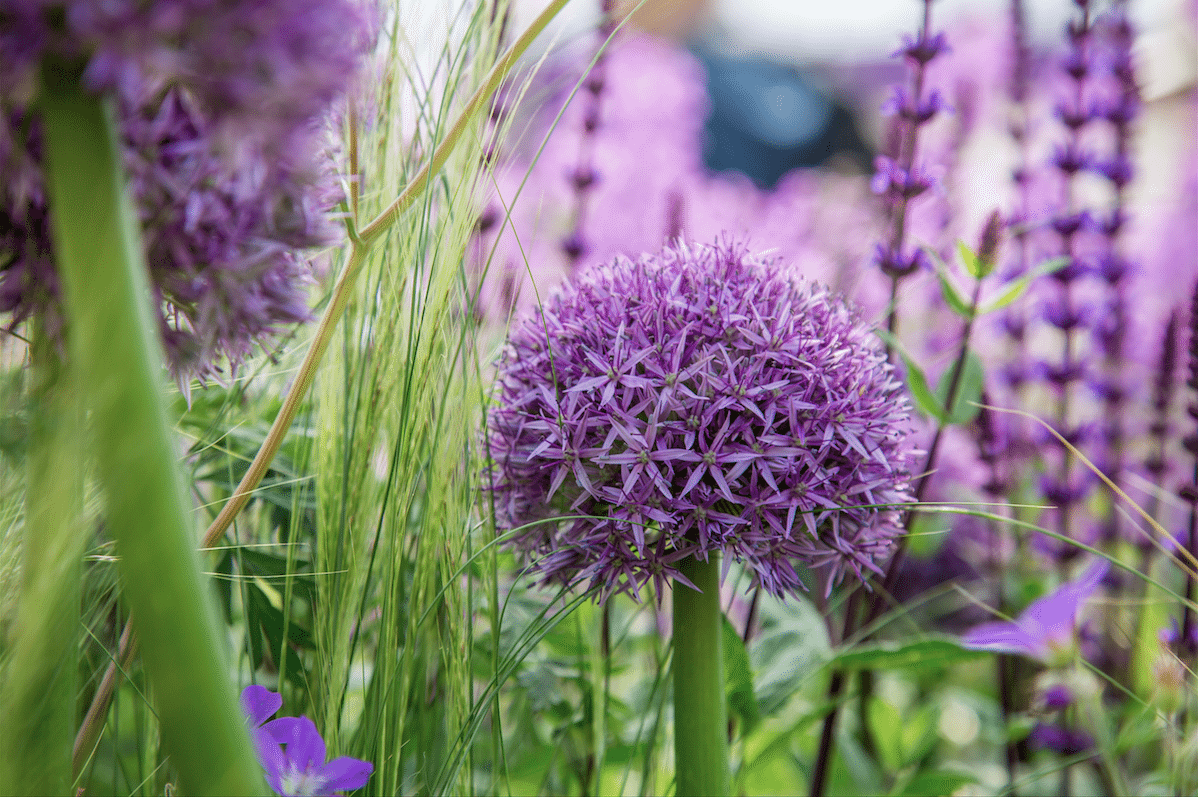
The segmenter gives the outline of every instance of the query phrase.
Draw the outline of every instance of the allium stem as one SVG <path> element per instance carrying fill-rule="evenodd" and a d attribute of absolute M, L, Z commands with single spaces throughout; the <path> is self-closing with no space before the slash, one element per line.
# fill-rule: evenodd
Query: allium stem
<path fill-rule="evenodd" d="M 68 794 L 71 790 L 70 750 L 75 718 L 77 656 L 80 619 L 81 562 L 86 538 L 82 522 L 83 453 L 79 443 L 82 420 L 79 395 L 53 341 L 39 331 L 34 333 L 31 356 L 33 383 L 23 542 L 21 594 L 9 661 L 0 678 L 0 794 Z"/>
<path fill-rule="evenodd" d="M 76 70 L 47 66 L 43 71 L 42 115 L 45 135 L 47 183 L 51 201 L 54 245 L 63 282 L 70 356 L 91 410 L 92 444 L 99 480 L 105 492 L 107 522 L 117 546 L 124 598 L 135 614 L 165 748 L 185 794 L 265 794 L 265 787 L 228 674 L 224 637 L 199 567 L 182 478 L 178 472 L 162 388 L 163 361 L 143 258 L 118 153 L 113 118 L 101 99 L 82 90 Z"/>
<path fill-rule="evenodd" d="M 731 782 L 728 755 L 726 710 L 722 652 L 722 614 L 719 602 L 719 556 L 713 552 L 704 563 L 690 556 L 678 564 L 680 572 L 703 592 L 697 592 L 676 581 L 673 587 L 673 644 L 676 793 L 679 797 L 717 797 L 730 794 Z"/>

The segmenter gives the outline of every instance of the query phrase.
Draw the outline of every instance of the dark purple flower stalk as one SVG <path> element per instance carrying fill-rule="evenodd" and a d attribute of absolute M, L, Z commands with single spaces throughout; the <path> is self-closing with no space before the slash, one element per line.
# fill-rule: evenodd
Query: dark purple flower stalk
<path fill-rule="evenodd" d="M 1079 208 L 1075 185 L 1079 172 L 1091 165 L 1093 157 L 1085 148 L 1083 133 L 1096 118 L 1092 102 L 1095 31 L 1090 0 L 1073 0 L 1078 11 L 1067 27 L 1069 49 L 1062 62 L 1067 96 L 1057 105 L 1057 116 L 1064 129 L 1065 141 L 1055 148 L 1052 164 L 1059 173 L 1062 188 L 1057 215 L 1048 223 L 1059 239 L 1059 252 L 1071 262 L 1053 274 L 1057 295 L 1044 304 L 1043 319 L 1060 331 L 1061 359 L 1044 365 L 1044 377 L 1059 392 L 1054 425 L 1066 439 L 1079 440 L 1083 430 L 1074 417 L 1073 397 L 1074 385 L 1085 379 L 1087 367 L 1079 352 L 1081 328 L 1089 323 L 1088 311 L 1077 304 L 1074 285 L 1088 270 L 1081 257 L 1081 236 L 1092 226 L 1091 213 Z M 1057 530 L 1062 538 L 1071 539 L 1073 535 L 1073 506 L 1087 494 L 1091 482 L 1074 473 L 1074 456 L 1062 446 L 1055 473 L 1045 479 L 1045 491 L 1056 505 Z M 1076 555 L 1079 549 L 1057 541 L 1043 540 L 1043 544 L 1064 562 Z"/>
<path fill-rule="evenodd" d="M 373 772 L 373 764 L 349 757 L 339 757 L 326 763 L 326 746 L 314 724 L 308 717 L 285 717 L 270 719 L 282 706 L 282 697 L 260 686 L 252 685 L 242 690 L 241 706 L 249 721 L 256 751 L 271 789 L 284 797 L 322 797 L 363 787 Z"/>
<path fill-rule="evenodd" d="M 1108 51 L 1113 92 L 1106 101 L 1098 101 L 1094 111 L 1106 120 L 1113 130 L 1113 149 L 1108 158 L 1095 163 L 1094 170 L 1109 182 L 1114 197 L 1107 214 L 1098 225 L 1102 240 L 1098 257 L 1098 272 L 1107 285 L 1107 296 L 1094 332 L 1103 355 L 1103 372 L 1092 384 L 1102 401 L 1103 471 L 1118 485 L 1124 468 L 1126 430 L 1125 407 L 1130 387 L 1127 383 L 1125 349 L 1128 319 L 1127 278 L 1131 265 L 1124 251 L 1122 234 L 1128 215 L 1126 190 L 1134 172 L 1131 157 L 1132 123 L 1138 114 L 1140 99 L 1132 62 L 1133 29 L 1124 4 L 1118 2 L 1099 27 Z M 1104 525 L 1103 538 L 1111 542 L 1118 536 L 1120 514 L 1112 510 Z"/>
<path fill-rule="evenodd" d="M 897 294 L 899 282 L 927 264 L 921 249 L 906 246 L 908 208 L 912 201 L 935 185 L 936 178 L 931 168 L 917 160 L 919 132 L 946 106 L 940 92 L 926 90 L 928 64 L 947 49 L 944 33 L 933 34 L 931 27 L 932 0 L 924 0 L 922 23 L 917 38 L 905 40 L 904 45 L 895 55 L 903 57 L 910 66 L 911 88 L 896 87 L 891 98 L 883 107 L 883 111 L 893 117 L 890 153 L 877 157 L 875 175 L 871 183 L 874 192 L 884 197 L 889 211 L 891 232 L 889 241 L 878 245 L 874 261 L 891 279 L 891 298 L 887 326 L 892 335 L 897 329 Z"/>
<path fill-rule="evenodd" d="M 1169 421 L 1173 396 L 1176 386 L 1176 374 L 1179 327 L 1178 316 L 1176 312 L 1170 315 L 1163 333 L 1159 360 L 1155 371 L 1152 394 L 1152 419 L 1149 424 L 1148 430 L 1151 441 L 1151 451 L 1144 463 L 1144 469 L 1151 477 L 1157 489 L 1150 500 L 1149 514 L 1159 519 L 1160 505 L 1159 494 L 1164 488 L 1166 473 L 1168 469 L 1167 452 L 1171 429 Z M 1145 535 L 1135 538 L 1146 557 L 1153 550 L 1152 537 Z M 1151 572 L 1145 568 L 1140 572 Z"/>
<path fill-rule="evenodd" d="M 716 552 L 747 565 L 756 583 L 777 596 L 805 589 L 794 564 L 825 569 L 827 591 L 848 572 L 861 579 L 890 553 L 900 530 L 901 505 L 910 500 L 911 451 L 904 446 L 910 411 L 892 369 L 870 333 L 843 302 L 732 245 L 698 246 L 678 242 L 635 262 L 622 258 L 588 269 L 550 298 L 540 310 L 514 327 L 497 378 L 499 392 L 489 420 L 492 482 L 500 529 L 520 529 L 513 542 L 544 581 L 571 584 L 587 581 L 602 599 L 618 591 L 638 595 L 651 579 L 659 596 L 666 580 L 680 578 L 676 564 L 691 555 L 703 561 Z"/>
<path fill-rule="evenodd" d="M 1190 640 L 1195 634 L 1195 617 L 1191 607 L 1195 598 L 1196 588 L 1193 572 L 1193 557 L 1198 556 L 1198 428 L 1183 438 L 1183 447 L 1195 460 L 1193 476 L 1190 482 L 1181 487 L 1179 494 L 1190 506 L 1187 535 L 1177 543 L 1191 554 L 1183 569 L 1186 574 L 1185 598 L 1180 635 L 1181 640 Z M 1191 303 L 1189 356 L 1187 386 L 1193 394 L 1186 410 L 1192 420 L 1198 421 L 1198 283 L 1194 289 Z"/>
<path fill-rule="evenodd" d="M 593 65 L 583 84 L 585 109 L 582 121 L 583 129 L 580 137 L 577 163 L 567 176 L 573 198 L 571 231 L 563 240 L 561 246 L 572 272 L 577 266 L 578 262 L 590 249 L 584 232 L 589 198 L 601 176 L 594 163 L 595 141 L 602 123 L 603 92 L 607 78 L 606 69 L 607 49 L 616 26 L 614 0 L 603 0 L 601 7 L 602 19 L 596 34 L 596 52 Z"/>

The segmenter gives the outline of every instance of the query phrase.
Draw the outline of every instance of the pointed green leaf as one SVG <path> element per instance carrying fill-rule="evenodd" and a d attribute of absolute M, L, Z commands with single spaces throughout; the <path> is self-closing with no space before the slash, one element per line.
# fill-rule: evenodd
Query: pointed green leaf
<path fill-rule="evenodd" d="M 921 669 L 942 666 L 990 655 L 986 652 L 963 648 L 956 639 L 945 637 L 932 637 L 910 642 L 887 641 L 856 646 L 834 657 L 829 666 L 847 670 L 866 669 L 876 670 L 895 669 Z"/>
<path fill-rule="evenodd" d="M 980 410 L 981 395 L 984 385 L 984 370 L 980 360 L 971 350 L 967 355 L 958 383 L 952 406 L 942 419 L 949 424 L 965 424 L 971 422 L 977 415 Z M 953 368 L 951 365 L 941 376 L 935 392 L 935 397 L 939 406 L 944 407 L 948 406 L 948 395 Z"/>
<path fill-rule="evenodd" d="M 730 714 L 739 718 L 742 724 L 741 735 L 749 733 L 760 719 L 760 710 L 753 686 L 753 678 L 748 655 L 743 641 L 728 619 L 724 615 L 722 641 L 726 690 Z"/>
<path fill-rule="evenodd" d="M 979 312 L 980 316 L 1009 305 L 1024 295 L 1035 279 L 1058 271 L 1068 265 L 1069 257 L 1058 257 L 1043 262 L 1026 274 L 1008 283 L 1004 291 L 994 298 L 983 304 Z"/>
<path fill-rule="evenodd" d="M 908 389 L 917 409 L 922 413 L 947 422 L 947 414 L 942 405 L 928 387 L 926 375 L 914 360 L 901 345 L 895 337 L 885 330 L 877 330 L 876 334 L 900 355 L 905 365 Z"/>
<path fill-rule="evenodd" d="M 976 253 L 962 241 L 958 241 L 957 246 L 958 254 L 962 262 L 968 273 L 976 279 L 982 279 L 989 273 L 990 267 L 981 261 Z"/>
<path fill-rule="evenodd" d="M 897 709 L 877 696 L 872 696 L 868 702 L 867 719 L 881 762 L 890 773 L 897 772 L 903 765 L 903 757 L 901 733 L 903 725 L 901 717 Z"/>
<path fill-rule="evenodd" d="M 937 276 L 940 282 L 942 295 L 950 308 L 955 313 L 963 318 L 968 319 L 974 315 L 974 311 L 968 301 L 964 300 L 953 285 L 949 277 L 943 272 L 938 272 Z"/>

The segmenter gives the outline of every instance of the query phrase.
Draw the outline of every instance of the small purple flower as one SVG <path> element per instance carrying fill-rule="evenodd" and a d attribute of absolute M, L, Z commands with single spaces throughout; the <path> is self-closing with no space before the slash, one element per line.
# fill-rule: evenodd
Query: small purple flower
<path fill-rule="evenodd" d="M 758 584 L 777 596 L 804 589 L 793 563 L 827 567 L 828 589 L 849 571 L 859 576 L 889 554 L 900 530 L 898 505 L 909 501 L 910 452 L 905 444 L 910 408 L 877 341 L 840 300 L 731 245 L 694 246 L 679 242 L 635 262 L 622 258 L 588 269 L 550 298 L 538 312 L 514 327 L 497 378 L 499 393 L 489 419 L 492 482 L 501 529 L 520 529 L 513 542 L 547 582 L 570 584 L 588 580 L 602 598 L 621 590 L 637 596 L 644 583 L 679 578 L 675 563 L 691 555 L 704 559 L 716 551 L 747 565 Z"/>
<path fill-rule="evenodd" d="M 962 644 L 968 648 L 1023 655 L 1051 664 L 1071 656 L 1077 645 L 1078 615 L 1082 605 L 1096 590 L 1109 569 L 1109 561 L 1100 558 L 1078 580 L 1065 583 L 1052 593 L 1035 601 L 1013 622 L 991 622 L 976 627 L 962 637 Z"/>
<path fill-rule="evenodd" d="M 282 706 L 282 696 L 256 684 L 243 689 L 240 700 L 242 708 L 252 726 L 251 732 L 258 757 L 265 770 L 267 782 L 276 793 L 285 797 L 316 797 L 363 787 L 374 770 L 372 763 L 348 757 L 340 757 L 326 763 L 326 745 L 313 723 L 308 717 L 285 717 L 269 720 Z"/>
<path fill-rule="evenodd" d="M 254 735 L 255 747 L 266 773 L 267 783 L 276 793 L 285 797 L 322 797 L 364 786 L 373 772 L 373 765 L 365 761 L 343 756 L 326 762 L 327 750 L 324 742 L 312 720 L 306 717 L 283 717 L 268 723 Z"/>

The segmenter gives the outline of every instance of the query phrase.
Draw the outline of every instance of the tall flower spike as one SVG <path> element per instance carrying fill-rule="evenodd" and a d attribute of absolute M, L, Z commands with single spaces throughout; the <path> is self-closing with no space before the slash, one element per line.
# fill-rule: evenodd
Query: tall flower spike
<path fill-rule="evenodd" d="M 589 247 L 584 231 L 589 197 L 601 177 L 594 164 L 596 138 L 602 122 L 603 94 L 607 79 L 606 59 L 609 42 L 615 30 L 615 0 L 603 0 L 601 22 L 595 36 L 597 50 L 592 67 L 583 84 L 585 105 L 579 142 L 578 160 L 572 171 L 566 177 L 573 193 L 572 230 L 560 244 L 572 270 L 587 252 Z"/>
<path fill-rule="evenodd" d="M 1130 389 L 1125 352 L 1129 320 L 1127 282 L 1132 265 L 1125 252 L 1123 232 L 1128 214 L 1127 187 L 1133 175 L 1131 144 L 1133 123 L 1138 114 L 1140 95 L 1132 63 L 1133 28 L 1124 3 L 1118 3 L 1100 22 L 1099 31 L 1108 56 L 1111 90 L 1106 100 L 1099 102 L 1095 109 L 1112 127 L 1113 148 L 1106 159 L 1099 159 L 1094 170 L 1109 182 L 1113 198 L 1109 212 L 1098 224 L 1101 240 L 1097 271 L 1107 286 L 1101 317 L 1094 330 L 1097 346 L 1103 353 L 1102 374 L 1094 380 L 1093 387 L 1103 403 L 1102 455 L 1105 474 L 1117 484 L 1121 484 L 1125 457 L 1125 405 Z M 1120 514 L 1112 510 L 1102 530 L 1107 541 L 1119 535 Z"/>
<path fill-rule="evenodd" d="M 909 62 L 911 70 L 911 88 L 896 87 L 892 96 L 883 107 L 883 112 L 893 116 L 890 152 L 877 158 L 875 175 L 871 183 L 874 192 L 884 197 L 889 212 L 891 233 L 888 241 L 878 245 L 874 261 L 891 279 L 891 302 L 887 325 L 891 333 L 896 332 L 897 320 L 896 298 L 899 282 L 925 265 L 922 249 L 908 249 L 906 244 L 908 208 L 911 202 L 935 184 L 936 178 L 927 166 L 918 162 L 918 140 L 921 129 L 946 107 L 939 92 L 926 90 L 928 64 L 947 49 L 944 33 L 932 33 L 931 25 L 932 0 L 924 0 L 922 24 L 918 36 L 904 40 L 904 46 L 894 54 Z"/>
<path fill-rule="evenodd" d="M 1086 377 L 1089 367 L 1078 351 L 1089 317 L 1080 305 L 1075 285 L 1090 269 L 1083 261 L 1083 237 L 1093 227 L 1092 213 L 1080 207 L 1076 185 L 1079 174 L 1094 158 L 1085 148 L 1083 132 L 1089 128 L 1096 117 L 1090 104 L 1094 89 L 1095 33 L 1093 11 L 1088 0 L 1074 0 L 1076 11 L 1066 30 L 1069 48 L 1062 62 L 1067 96 L 1058 105 L 1057 114 L 1064 132 L 1064 142 L 1056 147 L 1052 162 L 1060 177 L 1061 193 L 1056 215 L 1048 224 L 1059 238 L 1059 253 L 1070 261 L 1066 267 L 1054 272 L 1055 294 L 1042 308 L 1043 320 L 1059 329 L 1061 355 L 1059 361 L 1044 363 L 1043 372 L 1059 395 L 1053 424 L 1061 434 L 1072 440 L 1083 431 L 1077 419 L 1076 385 Z M 1072 452 L 1063 448 L 1048 480 L 1047 491 L 1071 500 L 1057 501 L 1056 524 L 1060 537 L 1072 539 L 1078 535 L 1073 504 L 1084 497 L 1090 485 L 1088 480 L 1077 478 Z M 1038 542 L 1063 561 L 1078 554 L 1079 548 L 1041 537 Z"/>
<path fill-rule="evenodd" d="M 900 526 L 901 505 L 910 500 L 909 406 L 876 339 L 843 302 L 734 246 L 676 243 L 635 262 L 622 258 L 585 271 L 514 328 L 497 375 L 498 395 L 490 416 L 492 479 L 500 528 L 519 530 L 513 541 L 545 583 L 589 582 L 602 598 L 620 590 L 634 595 L 651 579 L 659 593 L 666 579 L 680 577 L 675 563 L 691 555 L 704 562 L 712 553 L 745 563 L 759 585 L 777 596 L 804 590 L 795 564 L 826 568 L 828 590 L 848 572 L 861 577 L 889 554 Z"/>

